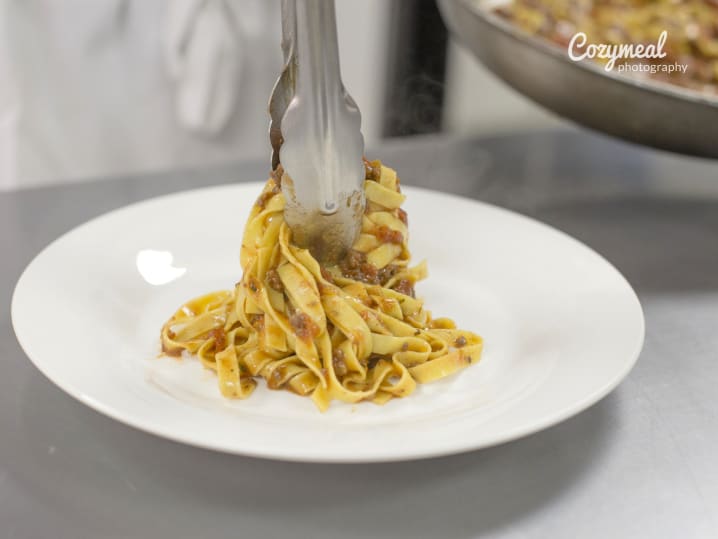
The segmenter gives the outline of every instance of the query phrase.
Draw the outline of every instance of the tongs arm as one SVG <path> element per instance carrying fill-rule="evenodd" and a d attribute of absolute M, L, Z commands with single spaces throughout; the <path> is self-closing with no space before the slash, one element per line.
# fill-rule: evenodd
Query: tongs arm
<path fill-rule="evenodd" d="M 285 56 L 285 67 L 275 87 L 270 104 L 271 124 L 270 133 L 273 149 L 273 166 L 282 164 L 285 174 L 282 181 L 282 189 L 286 198 L 285 219 L 292 229 L 295 242 L 309 248 L 324 261 L 333 260 L 351 246 L 359 231 L 364 204 L 363 189 L 364 168 L 362 163 L 363 141 L 360 129 L 361 118 L 356 104 L 347 93 L 341 80 L 334 0 L 283 0 L 283 48 Z"/>

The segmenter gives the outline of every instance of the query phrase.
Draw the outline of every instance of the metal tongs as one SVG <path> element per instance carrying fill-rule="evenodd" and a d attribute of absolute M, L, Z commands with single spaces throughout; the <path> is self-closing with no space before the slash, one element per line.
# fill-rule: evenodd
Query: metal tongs
<path fill-rule="evenodd" d="M 351 246 L 359 233 L 365 202 L 363 193 L 364 167 L 362 159 L 365 144 L 360 130 L 361 118 L 357 105 L 345 89 L 341 79 L 334 0 L 282 0 L 282 47 L 285 65 L 273 89 L 269 105 L 271 118 L 270 139 L 273 148 L 272 168 L 283 167 L 282 190 L 286 200 L 285 219 L 291 228 L 294 242 L 309 249 L 324 264 L 336 263 Z"/>

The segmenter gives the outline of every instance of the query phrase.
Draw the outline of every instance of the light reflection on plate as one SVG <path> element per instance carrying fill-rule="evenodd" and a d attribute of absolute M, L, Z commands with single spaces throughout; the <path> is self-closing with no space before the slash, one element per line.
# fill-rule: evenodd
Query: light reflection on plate
<path fill-rule="evenodd" d="M 169 251 L 156 250 L 150 249 L 143 249 L 137 252 L 135 262 L 137 270 L 143 279 L 148 283 L 152 285 L 159 286 L 167 284 L 180 278 L 187 272 L 186 268 L 179 268 L 172 265 L 174 258 L 173 254 Z"/>

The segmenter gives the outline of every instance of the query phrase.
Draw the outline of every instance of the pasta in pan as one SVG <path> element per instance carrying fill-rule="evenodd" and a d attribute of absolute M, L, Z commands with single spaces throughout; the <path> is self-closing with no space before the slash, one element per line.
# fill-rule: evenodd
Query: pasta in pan
<path fill-rule="evenodd" d="M 411 395 L 417 384 L 442 379 L 480 360 L 483 339 L 473 333 L 456 328 L 451 319 L 433 318 L 414 293 L 414 284 L 426 276 L 426 263 L 409 267 L 407 215 L 400 207 L 404 199 L 395 171 L 376 161 L 366 163 L 366 206 L 360 235 L 345 258 L 336 266 L 322 267 L 308 250 L 293 245 L 291 231 L 283 218 L 285 200 L 281 191 L 282 167 L 273 173 L 252 210 L 244 232 L 240 260 L 244 274 L 233 290 L 210 293 L 187 302 L 166 322 L 161 331 L 162 350 L 166 355 L 181 356 L 183 351 L 196 355 L 206 367 L 216 372 L 221 393 L 224 397 L 245 399 L 254 391 L 258 378 L 263 378 L 270 389 L 286 389 L 303 396 L 309 396 L 322 412 L 335 400 L 353 403 L 366 400 L 382 404 L 393 398 Z"/>
<path fill-rule="evenodd" d="M 649 63 L 647 70 L 623 69 L 626 74 L 647 75 L 653 79 L 692 89 L 718 97 L 718 3 L 714 0 L 512 0 L 496 6 L 494 12 L 530 34 L 542 37 L 564 48 L 570 47 L 571 39 L 578 31 L 589 36 L 591 43 L 604 43 L 615 46 L 626 44 L 649 44 L 658 42 L 662 33 L 666 31 L 665 56 L 661 58 L 644 59 L 618 58 L 617 65 Z M 660 66 L 671 66 L 682 63 L 686 70 L 661 70 Z M 596 61 L 606 63 L 609 58 L 597 58 Z M 586 51 L 578 47 L 575 52 L 580 55 Z"/>

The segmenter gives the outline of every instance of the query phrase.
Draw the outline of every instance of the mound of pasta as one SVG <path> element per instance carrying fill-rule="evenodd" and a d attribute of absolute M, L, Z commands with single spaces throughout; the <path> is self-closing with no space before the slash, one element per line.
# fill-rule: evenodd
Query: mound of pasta
<path fill-rule="evenodd" d="M 433 319 L 413 290 L 416 282 L 426 276 L 426 264 L 409 267 L 407 215 L 401 208 L 404 199 L 396 172 L 377 161 L 366 162 L 365 205 L 361 233 L 352 248 L 339 264 L 323 268 L 308 250 L 293 245 L 291 231 L 283 217 L 285 202 L 281 189 L 281 165 L 271 176 L 251 212 L 244 232 L 240 260 L 244 274 L 233 290 L 210 293 L 187 302 L 164 324 L 160 334 L 163 353 L 178 357 L 184 352 L 197 356 L 206 367 L 216 372 L 222 396 L 242 399 L 249 397 L 262 377 L 270 389 L 285 389 L 310 398 L 324 412 L 333 400 L 354 403 L 366 400 L 383 405 L 392 398 L 410 396 L 417 384 L 442 379 L 480 360 L 483 339 L 473 333 L 459 329 L 447 318 Z"/>

